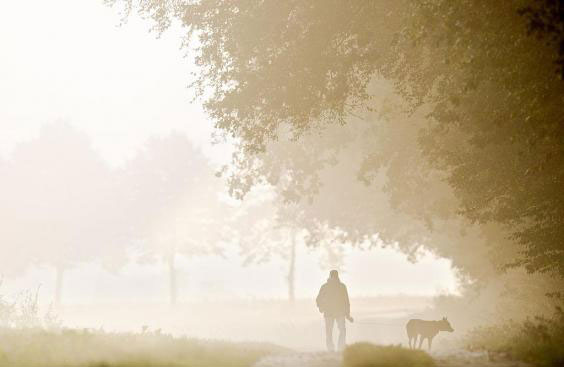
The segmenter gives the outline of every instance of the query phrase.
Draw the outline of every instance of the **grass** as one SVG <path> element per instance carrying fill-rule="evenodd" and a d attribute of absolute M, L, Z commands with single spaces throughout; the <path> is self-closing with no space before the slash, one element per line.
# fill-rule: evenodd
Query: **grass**
<path fill-rule="evenodd" d="M 432 358 L 426 353 L 420 350 L 412 350 L 396 346 L 380 346 L 368 343 L 356 343 L 346 348 L 343 354 L 343 367 L 434 367 L 435 364 Z"/>
<path fill-rule="evenodd" d="M 538 317 L 520 323 L 516 322 L 508 322 L 501 325 L 478 328 L 469 333 L 466 339 L 467 349 L 484 350 L 492 356 L 500 356 L 504 358 L 525 361 L 539 367 L 559 367 L 564 366 L 564 312 L 558 307 L 555 313 L 551 318 Z"/>
<path fill-rule="evenodd" d="M 2 329 L 0 333 L 0 366 L 25 367 L 142 367 L 249 367 L 264 356 L 283 351 L 282 348 L 267 344 L 237 343 L 180 338 L 158 333 L 108 333 L 85 330 L 80 331 L 69 329 L 53 332 L 37 329 Z"/>

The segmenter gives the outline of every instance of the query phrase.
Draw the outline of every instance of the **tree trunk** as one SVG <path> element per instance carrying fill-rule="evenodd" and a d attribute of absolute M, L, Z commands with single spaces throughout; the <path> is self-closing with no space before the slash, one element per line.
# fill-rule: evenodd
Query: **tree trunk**
<path fill-rule="evenodd" d="M 175 264 L 175 253 L 176 252 L 172 251 L 168 258 L 169 278 L 170 305 L 172 306 L 176 305 L 177 301 L 177 284 Z"/>
<path fill-rule="evenodd" d="M 291 250 L 289 262 L 289 268 L 287 277 L 288 287 L 288 299 L 292 304 L 295 300 L 295 272 L 296 250 L 296 236 L 295 232 L 291 232 Z"/>
<path fill-rule="evenodd" d="M 61 305 L 62 297 L 63 277 L 64 273 L 64 269 L 62 265 L 57 265 L 56 268 L 56 276 L 55 297 L 55 306 L 57 307 Z"/>

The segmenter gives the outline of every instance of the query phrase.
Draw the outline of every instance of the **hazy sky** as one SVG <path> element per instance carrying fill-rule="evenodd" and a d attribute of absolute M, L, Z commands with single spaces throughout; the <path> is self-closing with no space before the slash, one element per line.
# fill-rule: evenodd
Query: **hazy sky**
<path fill-rule="evenodd" d="M 148 24 L 134 17 L 125 26 L 119 27 L 120 18 L 115 9 L 106 8 L 100 0 L 20 0 L 0 2 L 0 154 L 7 158 L 14 145 L 37 134 L 42 124 L 63 119 L 89 134 L 97 150 L 113 165 L 118 165 L 134 154 L 147 137 L 176 130 L 183 131 L 212 157 L 217 158 L 229 149 L 222 147 L 211 148 L 207 142 L 211 130 L 198 104 L 190 104 L 191 95 L 188 89 L 190 63 L 179 49 L 178 33 L 171 31 L 159 39 L 148 33 Z M 449 261 L 434 259 L 431 255 L 414 265 L 407 262 L 405 256 L 392 250 L 378 250 L 367 253 L 352 252 L 347 259 L 347 272 L 343 277 L 348 284 L 352 295 L 366 295 L 400 293 L 432 294 L 438 291 L 455 291 L 456 283 Z M 180 299 L 191 296 L 284 297 L 286 293 L 284 281 L 285 268 L 282 262 L 246 268 L 241 268 L 239 258 L 228 261 L 217 258 L 180 261 Z M 141 266 L 132 264 L 118 274 L 110 274 L 95 266 L 82 267 L 71 271 L 65 282 L 64 299 L 68 302 L 90 302 L 129 299 L 166 300 L 166 271 L 162 266 Z M 297 268 L 297 297 L 313 297 L 327 274 L 319 269 L 316 257 L 302 251 Z M 20 278 L 8 281 L 3 288 L 11 292 L 42 283 L 44 293 L 52 292 L 54 275 L 50 269 L 37 269 Z"/>
<path fill-rule="evenodd" d="M 189 81 L 189 63 L 183 58 L 184 52 L 179 49 L 180 40 L 177 34 L 170 32 L 157 39 L 155 34 L 148 34 L 148 23 L 133 17 L 126 26 L 119 27 L 120 19 L 117 10 L 103 6 L 101 0 L 34 0 L 0 2 L 0 43 L 3 47 L 0 62 L 0 91 L 2 131 L 0 141 L 4 154 L 19 140 L 28 138 L 37 133 L 41 124 L 62 119 L 69 122 L 90 134 L 95 145 L 103 156 L 113 163 L 118 163 L 131 154 L 150 134 L 162 134 L 174 129 L 185 131 L 197 142 L 205 142 L 209 134 L 209 125 L 198 105 L 189 103 L 192 96 L 186 87 Z"/>

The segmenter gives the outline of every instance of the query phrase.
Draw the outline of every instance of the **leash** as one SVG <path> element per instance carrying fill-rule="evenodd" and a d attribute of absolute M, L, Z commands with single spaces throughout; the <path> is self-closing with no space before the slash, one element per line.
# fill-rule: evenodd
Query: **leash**
<path fill-rule="evenodd" d="M 396 324 L 385 323 L 374 321 L 355 321 L 355 324 L 369 324 L 373 325 L 390 326 L 395 326 L 393 327 L 400 326 L 404 326 L 404 324 L 394 323 Z"/>

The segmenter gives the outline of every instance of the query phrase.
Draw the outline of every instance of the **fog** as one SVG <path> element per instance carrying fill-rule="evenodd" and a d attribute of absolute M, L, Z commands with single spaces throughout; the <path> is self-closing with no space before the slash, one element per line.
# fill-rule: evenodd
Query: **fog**
<path fill-rule="evenodd" d="M 53 307 L 61 323 L 67 327 L 127 331 L 136 331 L 149 327 L 177 335 L 250 341 L 261 340 L 299 348 L 316 349 L 320 324 L 314 300 L 330 269 L 339 269 L 344 282 L 350 284 L 350 295 L 362 320 L 373 322 L 374 317 L 400 319 L 410 312 L 419 312 L 430 306 L 432 296 L 438 294 L 458 294 L 457 276 L 450 261 L 422 250 L 414 263 L 393 244 L 350 247 L 334 236 L 312 247 L 300 236 L 294 240 L 295 251 L 289 259 L 287 237 L 279 238 L 280 225 L 275 223 L 276 200 L 270 189 L 260 190 L 241 201 L 228 198 L 224 182 L 216 176 L 213 160 L 203 155 L 188 138 L 189 134 L 172 131 L 169 135 L 150 137 L 126 163 L 112 167 L 91 145 L 89 136 L 66 122 L 42 124 L 36 137 L 17 142 L 5 157 L 3 168 L 3 199 L 2 264 L 3 270 L 2 295 L 15 301 L 25 292 L 36 293 L 42 313 Z M 257 232 L 248 233 L 248 218 L 253 210 L 260 211 Z M 366 327 L 359 324 L 356 337 L 350 332 L 350 340 L 362 340 Z M 308 333 L 297 339 L 292 332 L 297 327 L 304 327 Z M 231 309 L 227 320 L 220 316 L 224 307 Z M 250 328 L 241 334 L 242 324 Z"/>
<path fill-rule="evenodd" d="M 59 316 L 65 326 L 139 331 L 143 324 L 177 334 L 187 334 L 187 329 L 161 315 L 169 313 L 170 291 L 166 236 L 158 243 L 154 229 L 142 235 L 132 228 L 134 220 L 149 220 L 142 225 L 164 227 L 164 232 L 179 230 L 173 222 L 179 210 L 192 217 L 214 205 L 226 206 L 204 218 L 211 234 L 186 230 L 181 241 L 192 241 L 175 258 L 177 298 L 176 316 L 192 312 L 190 304 L 201 302 L 255 302 L 281 308 L 288 299 L 287 260 L 275 251 L 257 263 L 246 264 L 236 237 L 212 238 L 231 214 L 224 212 L 242 204 L 228 197 L 226 184 L 213 176 L 229 159 L 230 146 L 212 144 L 212 127 L 198 103 L 190 104 L 191 91 L 186 88 L 191 67 L 182 56 L 179 33 L 172 32 L 158 39 L 147 32 L 147 25 L 136 17 L 121 27 L 119 14 L 97 2 L 57 1 L 49 4 L 41 1 L 3 4 L 1 42 L 7 46 L 2 59 L 1 132 L 3 207 L 7 225 L 2 233 L 2 295 L 15 299 L 21 292 L 38 289 L 41 307 L 57 304 Z M 314 299 L 332 267 L 341 270 L 352 298 L 410 296 L 424 297 L 419 306 L 429 303 L 432 295 L 458 292 L 456 273 L 449 260 L 423 251 L 418 262 L 409 261 L 406 255 L 391 247 L 377 246 L 367 250 L 345 247 L 330 260 L 326 251 L 300 243 L 295 258 L 295 295 L 308 322 L 318 322 Z M 138 182 L 152 175 L 167 174 L 168 193 L 157 182 Z M 159 139 L 164 145 L 177 141 L 177 157 L 157 149 Z M 189 335 L 222 338 L 236 335 L 201 330 Z M 155 203 L 156 195 L 173 195 L 178 204 Z M 127 309 L 136 304 L 143 311 L 112 314 L 108 309 Z M 215 180 L 213 193 L 205 193 L 195 185 L 206 185 Z M 217 318 L 214 313 L 197 315 L 200 323 Z M 263 331 L 238 337 L 249 340 L 263 338 Z M 200 194 L 219 203 L 197 202 L 192 201 Z M 293 321 L 279 320 L 273 323 L 274 329 Z M 171 168 L 163 174 L 154 164 Z M 275 341 L 276 332 L 270 332 L 270 340 Z M 30 14 L 26 11 L 32 6 L 37 10 Z M 292 335 L 280 342 L 288 344 Z M 163 205 L 158 215 L 152 212 Z M 62 274 L 57 281 L 57 266 Z M 265 321 L 253 320 L 257 326 Z"/>
<path fill-rule="evenodd" d="M 535 363 L 539 360 L 522 351 L 532 330 L 545 330 L 546 356 L 558 360 L 558 344 L 562 336 L 562 215 L 562 111 L 562 51 L 554 51 L 559 28 L 539 27 L 547 8 L 527 2 L 486 6 L 474 15 L 473 0 L 454 5 L 438 0 L 427 4 L 387 1 L 376 4 L 253 2 L 216 3 L 212 1 L 122 0 L 31 0 L 0 3 L 0 333 L 39 329 L 64 337 L 66 329 L 99 335 L 132 335 L 268 343 L 304 353 L 345 348 L 326 340 L 327 307 L 321 302 L 324 285 L 345 284 L 346 310 L 337 317 L 334 337 L 346 325 L 346 344 L 407 345 L 406 324 L 409 319 L 432 321 L 440 331 L 432 347 L 442 353 L 485 351 Z M 100 361 L 85 359 L 74 364 L 91 365 Z"/>

